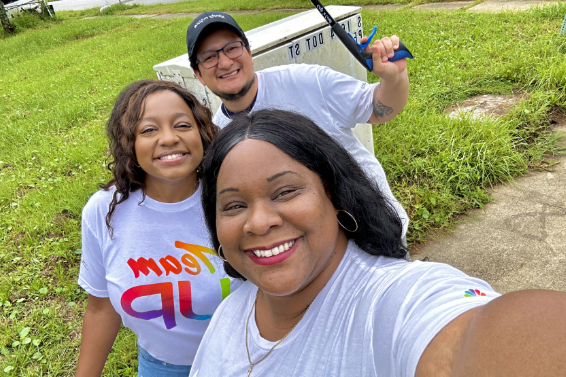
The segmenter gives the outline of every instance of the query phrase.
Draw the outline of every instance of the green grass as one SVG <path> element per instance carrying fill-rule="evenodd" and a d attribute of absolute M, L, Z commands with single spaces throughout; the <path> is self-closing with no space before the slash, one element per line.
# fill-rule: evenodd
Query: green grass
<path fill-rule="evenodd" d="M 98 184 L 107 180 L 104 124 L 118 91 L 134 80 L 157 77 L 151 66 L 185 52 L 185 31 L 190 19 L 159 20 L 109 16 L 83 20 L 63 15 L 55 22 L 40 23 L 13 36 L 0 38 L 0 281 L 0 376 L 73 376 L 78 354 L 81 321 L 86 295 L 76 284 L 79 262 L 81 209 Z M 410 241 L 424 240 L 432 228 L 450 226 L 454 215 L 489 201 L 486 188 L 524 173 L 529 166 L 540 166 L 545 152 L 554 150 L 553 138 L 547 132 L 551 110 L 566 107 L 565 95 L 566 79 L 565 38 L 557 36 L 566 9 L 565 5 L 527 12 L 494 14 L 440 13 L 407 10 L 379 13 L 363 10 L 365 28 L 379 23 L 381 35 L 397 33 L 416 55 L 409 65 L 411 96 L 405 111 L 388 124 L 375 128 L 376 152 L 386 171 L 392 187 L 411 215 Z M 503 119 L 449 119 L 443 109 L 474 94 L 525 92 L 530 97 Z M 121 331 L 105 369 L 105 375 L 134 376 L 136 368 L 135 338 L 129 331 Z M 235 17 L 246 30 L 284 17 L 283 13 L 265 13 Z M 228 4 L 210 0 L 206 4 Z M 234 7 L 245 2 L 231 1 Z"/>
<path fill-rule="evenodd" d="M 99 8 L 100 15 L 104 16 L 117 15 L 125 12 L 126 11 L 130 11 L 134 9 L 136 9 L 140 6 L 137 4 L 125 4 L 117 3 L 119 4 L 114 4 L 110 6 L 106 7 L 105 7 L 101 12 Z"/>
<path fill-rule="evenodd" d="M 13 35 L 19 33 L 27 29 L 36 29 L 47 26 L 52 23 L 57 21 L 57 17 L 52 18 L 39 13 L 33 12 L 32 13 L 26 12 L 18 13 L 14 18 L 10 18 L 11 23 L 15 28 Z M 0 39 L 3 39 L 12 36 L 12 34 L 6 32 L 4 28 L 0 26 Z"/>
<path fill-rule="evenodd" d="M 127 6 L 123 7 L 118 6 L 112 12 L 112 14 L 154 14 L 177 13 L 190 13 L 214 10 L 227 12 L 234 11 L 264 10 L 301 9 L 313 9 L 313 4 L 308 0 L 276 0 L 272 1 L 256 0 L 216 0 L 196 1 L 193 0 L 175 3 L 143 6 L 145 5 L 137 5 L 134 7 Z M 431 2 L 438 2 L 434 0 L 333 0 L 332 2 L 322 1 L 323 5 L 351 5 L 364 6 L 390 4 L 405 5 L 416 5 Z M 99 15 L 99 8 L 86 9 L 88 10 L 57 12 L 65 17 L 78 17 L 95 16 Z"/>
<path fill-rule="evenodd" d="M 386 17 L 370 12 L 364 13 L 364 25 L 380 22 L 382 35 L 397 33 L 415 53 L 415 60 L 408 63 L 411 80 L 411 97 L 405 111 L 387 125 L 376 130 L 376 154 L 386 170 L 389 181 L 394 182 L 396 194 L 409 210 L 411 218 L 410 241 L 424 241 L 431 227 L 450 225 L 455 215 L 473 207 L 479 207 L 489 199 L 485 189 L 526 171 L 527 167 L 540 165 L 545 152 L 552 150 L 555 138 L 545 132 L 549 122 L 549 112 L 555 107 L 565 108 L 566 64 L 564 57 L 566 38 L 557 36 L 565 8 L 559 7 L 519 13 L 479 14 L 461 12 L 453 13 L 442 12 L 434 13 L 411 10 L 392 12 Z M 531 97 L 502 119 L 473 120 L 468 118 L 450 119 L 441 113 L 444 108 L 474 95 L 487 94 L 509 94 L 518 92 L 530 93 Z"/>

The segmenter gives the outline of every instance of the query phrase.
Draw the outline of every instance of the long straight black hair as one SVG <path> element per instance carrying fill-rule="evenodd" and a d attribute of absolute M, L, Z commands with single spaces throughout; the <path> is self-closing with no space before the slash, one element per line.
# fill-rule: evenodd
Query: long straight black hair
<path fill-rule="evenodd" d="M 357 220 L 358 228 L 355 232 L 345 232 L 348 238 L 354 240 L 359 247 L 369 254 L 387 256 L 397 258 L 404 258 L 407 250 L 401 242 L 402 224 L 396 212 L 374 182 L 367 177 L 362 169 L 346 150 L 309 119 L 296 113 L 280 110 L 262 110 L 248 115 L 239 115 L 225 128 L 221 132 L 210 148 L 203 162 L 204 173 L 202 180 L 202 202 L 206 221 L 215 250 L 219 247 L 216 224 L 217 177 L 223 161 L 232 148 L 244 139 L 255 139 L 265 141 L 270 143 L 318 175 L 325 189 L 329 192 L 332 203 L 337 210 L 346 210 Z M 225 271 L 232 277 L 244 279 L 234 268 L 225 262 Z"/>

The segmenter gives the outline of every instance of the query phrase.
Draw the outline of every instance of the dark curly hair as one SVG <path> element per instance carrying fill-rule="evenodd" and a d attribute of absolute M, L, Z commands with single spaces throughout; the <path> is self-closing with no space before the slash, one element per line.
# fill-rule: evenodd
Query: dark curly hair
<path fill-rule="evenodd" d="M 113 195 L 106 218 L 106 224 L 112 236 L 112 218 L 117 205 L 127 200 L 131 192 L 145 188 L 145 173 L 137 163 L 137 159 L 135 151 L 136 128 L 143 114 L 146 98 L 153 93 L 167 90 L 175 93 L 181 97 L 190 108 L 196 121 L 205 153 L 218 132 L 218 127 L 212 123 L 212 114 L 210 110 L 199 102 L 194 95 L 173 82 L 157 80 L 143 80 L 132 83 L 119 94 L 107 124 L 107 135 L 109 139 L 109 149 L 112 159 L 107 166 L 114 177 L 107 183 L 99 186 L 108 192 L 114 186 L 116 190 Z M 201 179 L 202 171 L 202 160 L 197 171 L 197 179 Z"/>
<path fill-rule="evenodd" d="M 403 259 L 408 251 L 401 241 L 402 223 L 397 213 L 373 180 L 368 179 L 362 169 L 346 150 L 309 119 L 296 113 L 280 110 L 262 110 L 249 115 L 237 115 L 229 125 L 221 131 L 204 159 L 204 174 L 202 180 L 202 202 L 205 218 L 213 244 L 216 249 L 220 246 L 217 235 L 216 221 L 217 179 L 222 162 L 234 146 L 246 139 L 262 140 L 270 143 L 318 175 L 329 195 L 335 208 L 348 211 L 357 220 L 358 228 L 355 232 L 345 232 L 348 238 L 354 240 L 359 247 L 369 254 L 386 256 Z M 245 278 L 226 261 L 224 265 L 227 275 L 242 279 Z"/>

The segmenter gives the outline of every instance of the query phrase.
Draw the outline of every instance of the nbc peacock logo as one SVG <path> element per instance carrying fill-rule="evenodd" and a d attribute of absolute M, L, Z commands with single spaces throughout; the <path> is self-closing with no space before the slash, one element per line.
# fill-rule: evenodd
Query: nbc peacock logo
<path fill-rule="evenodd" d="M 486 294 L 477 289 L 470 289 L 466 291 L 465 292 L 465 297 L 486 296 Z"/>

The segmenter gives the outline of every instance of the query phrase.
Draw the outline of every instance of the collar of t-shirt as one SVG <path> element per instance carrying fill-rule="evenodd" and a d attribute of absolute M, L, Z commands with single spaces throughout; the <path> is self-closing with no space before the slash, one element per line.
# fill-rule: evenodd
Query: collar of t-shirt
<path fill-rule="evenodd" d="M 280 349 L 293 344 L 293 340 L 302 332 L 305 327 L 312 327 L 311 323 L 313 319 L 320 310 L 326 297 L 336 281 L 352 263 L 351 259 L 358 249 L 357 245 L 349 239 L 346 251 L 335 272 L 323 288 L 317 295 L 302 319 L 290 333 L 286 337 L 287 341 L 276 348 Z M 254 306 L 252 315 L 249 321 L 250 338 L 254 345 L 264 351 L 268 351 L 276 345 L 279 341 L 274 342 L 267 340 L 261 336 L 259 329 L 255 320 L 255 306 Z M 257 289 L 249 296 L 250 304 L 251 307 L 255 301 Z"/>
<path fill-rule="evenodd" d="M 249 114 L 252 110 L 256 102 L 257 97 L 258 95 L 256 91 L 256 94 L 253 99 L 251 103 L 245 110 L 238 112 L 232 112 L 225 107 L 224 103 L 221 104 L 221 108 L 222 112 L 228 119 L 232 119 L 236 114 L 241 114 L 241 113 L 245 114 Z"/>

